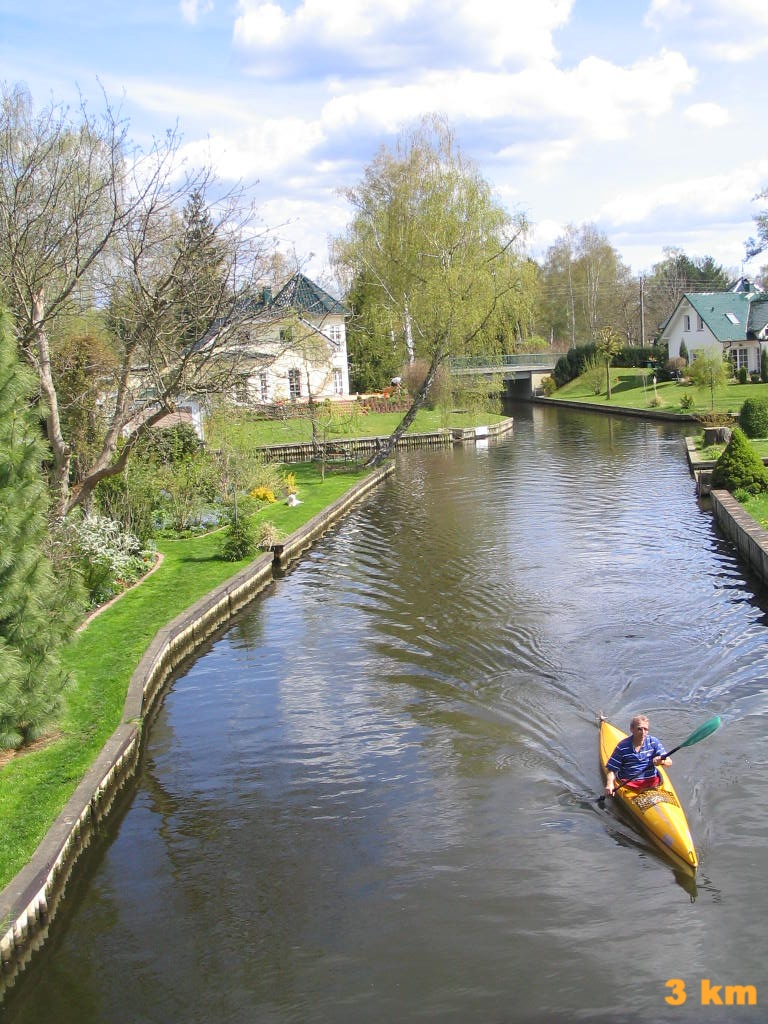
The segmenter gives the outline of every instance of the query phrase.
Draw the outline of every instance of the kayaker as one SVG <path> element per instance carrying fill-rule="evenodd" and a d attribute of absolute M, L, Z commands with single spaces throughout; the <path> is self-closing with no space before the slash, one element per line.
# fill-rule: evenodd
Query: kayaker
<path fill-rule="evenodd" d="M 631 789 L 647 789 L 660 785 L 661 779 L 656 769 L 659 764 L 668 768 L 672 763 L 662 743 L 649 733 L 649 719 L 644 715 L 635 715 L 630 722 L 631 735 L 619 741 L 606 765 L 607 772 L 605 788 L 606 795 L 613 796 L 617 783 Z"/>

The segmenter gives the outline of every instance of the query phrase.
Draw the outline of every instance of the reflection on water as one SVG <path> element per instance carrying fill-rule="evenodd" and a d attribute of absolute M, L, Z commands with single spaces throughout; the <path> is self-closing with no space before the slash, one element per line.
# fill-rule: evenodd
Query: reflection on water
<path fill-rule="evenodd" d="M 516 409 L 515 435 L 485 448 L 410 454 L 399 460 L 396 477 L 373 494 L 235 623 L 171 689 L 149 737 L 141 781 L 130 807 L 93 856 L 49 947 L 39 956 L 5 1008 L 6 1019 L 20 1022 L 253 1021 L 548 1021 L 697 1020 L 698 1006 L 668 1007 L 666 980 L 682 977 L 693 993 L 703 977 L 765 989 L 764 801 L 767 605 L 695 499 L 679 431 L 669 426 L 526 406 Z M 600 709 L 619 723 L 643 709 L 662 738 L 672 741 L 718 713 L 726 724 L 717 734 L 675 756 L 674 782 L 686 807 L 702 865 L 696 882 L 681 879 L 631 826 L 593 800 L 601 791 L 595 719 Z"/>

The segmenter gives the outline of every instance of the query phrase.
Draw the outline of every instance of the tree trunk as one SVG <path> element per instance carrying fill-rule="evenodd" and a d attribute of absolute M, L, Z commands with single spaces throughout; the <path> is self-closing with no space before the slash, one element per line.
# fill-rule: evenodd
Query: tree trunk
<path fill-rule="evenodd" d="M 413 337 L 413 328 L 411 316 L 407 300 L 405 301 L 405 341 L 409 364 L 413 363 L 415 358 L 415 353 Z"/>
<path fill-rule="evenodd" d="M 446 355 L 447 354 L 441 349 L 434 354 L 425 379 L 412 404 L 394 431 L 379 449 L 365 463 L 366 468 L 378 466 L 392 454 L 399 440 L 407 430 L 414 420 L 419 409 L 424 405 L 438 370 Z"/>
<path fill-rule="evenodd" d="M 52 375 L 50 351 L 44 320 L 45 314 L 44 294 L 40 290 L 33 298 L 32 316 L 40 385 L 46 411 L 46 432 L 53 457 L 52 488 L 55 495 L 56 510 L 60 516 L 66 512 L 69 495 L 69 477 L 71 454 L 71 448 L 64 439 L 62 434 L 57 395 Z"/>

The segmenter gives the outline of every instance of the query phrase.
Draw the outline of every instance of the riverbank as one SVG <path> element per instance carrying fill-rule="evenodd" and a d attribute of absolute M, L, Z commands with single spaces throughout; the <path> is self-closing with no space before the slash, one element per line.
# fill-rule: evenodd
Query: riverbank
<path fill-rule="evenodd" d="M 135 770 L 140 751 L 142 730 L 155 700 L 172 671 L 230 617 L 274 579 L 273 566 L 285 566 L 394 469 L 392 465 L 373 472 L 328 476 L 323 484 L 327 507 L 313 515 L 315 502 L 289 509 L 296 527 L 275 552 L 268 552 L 248 563 L 225 563 L 217 557 L 219 539 L 214 535 L 183 542 L 165 542 L 163 567 L 109 608 L 72 641 L 64 654 L 68 669 L 78 669 L 77 687 L 68 696 L 68 714 L 56 741 L 6 764 L 0 774 L 0 832 L 2 839 L 3 890 L 0 894 L 0 957 L 5 978 L 12 977 L 42 941 L 73 866 L 118 793 Z"/>
<path fill-rule="evenodd" d="M 696 930 L 690 977 L 705 960 L 715 977 L 762 986 L 759 847 L 765 843 L 759 759 L 742 756 L 761 742 L 761 679 L 768 634 L 744 570 L 697 507 L 684 462 L 680 427 L 518 404 L 513 439 L 476 456 L 472 449 L 408 455 L 396 460 L 397 483 L 385 483 L 180 672 L 148 731 L 141 773 L 115 805 L 113 818 L 79 864 L 45 949 L 7 997 L 8 1017 L 31 1024 L 81 1015 L 96 1021 L 248 1019 L 304 1020 L 451 1017 L 504 1020 L 511 1006 L 520 1020 L 620 1018 L 629 994 L 609 977 L 638 948 L 631 1003 L 652 1015 L 666 990 L 668 955 L 645 956 L 660 914 L 685 952 Z M 600 789 L 594 709 L 624 722 L 639 705 L 672 744 L 718 713 L 727 726 L 675 759 L 675 785 L 688 815 L 702 865 L 697 888 L 687 887 L 630 823 L 584 798 Z M 602 931 L 629 880 L 648 908 L 643 934 L 611 953 L 597 984 L 590 948 L 581 954 L 569 939 L 591 914 Z M 595 878 L 607 898 L 595 908 Z"/>
<path fill-rule="evenodd" d="M 549 400 L 557 402 L 576 401 L 579 405 L 637 415 L 646 414 L 654 418 L 669 418 L 686 421 L 713 415 L 736 418 L 746 398 L 768 398 L 768 384 L 756 383 L 741 384 L 733 380 L 715 386 L 713 390 L 706 386 L 698 386 L 687 380 L 653 381 L 653 375 L 646 369 L 611 368 L 611 399 L 607 399 L 603 380 L 601 391 L 596 395 L 586 375 L 569 382 L 555 392 Z"/>
<path fill-rule="evenodd" d="M 697 497 L 710 500 L 713 514 L 719 528 L 764 585 L 768 588 L 768 530 L 738 501 L 729 492 L 721 490 L 712 491 L 711 478 L 719 454 L 725 447 L 725 443 L 716 447 L 716 451 L 699 449 L 694 436 L 687 436 L 685 440 L 687 462 L 696 486 Z M 670 412 L 659 408 L 641 409 L 609 405 L 602 403 L 537 397 L 533 400 L 539 404 L 558 405 L 590 411 L 666 421 L 696 422 L 700 417 Z M 760 441 L 755 446 L 764 464 L 768 465 L 768 456 L 764 452 L 765 441 Z"/>
<path fill-rule="evenodd" d="M 80 631 L 64 652 L 63 661 L 74 681 L 67 695 L 67 714 L 61 728 L 53 736 L 22 756 L 8 757 L 0 767 L 0 885 L 5 885 L 24 867 L 120 720 L 129 679 L 157 631 L 173 617 L 243 569 L 245 562 L 227 563 L 218 558 L 219 538 L 211 536 L 158 542 L 164 571 L 147 576 L 142 585 L 123 594 L 118 601 L 101 610 L 97 621 Z M 344 467 L 329 469 L 314 487 L 302 480 L 301 503 L 294 507 L 273 504 L 265 514 L 282 535 L 271 557 L 282 565 L 298 555 L 315 536 L 315 516 L 330 514 L 350 486 L 354 492 L 371 471 L 353 467 L 346 458 Z M 509 417 L 487 416 L 486 425 L 479 424 L 478 417 L 456 416 L 459 425 L 438 430 L 440 445 L 460 445 L 511 431 L 514 422 Z M 408 434 L 406 446 L 435 446 L 433 434 Z M 395 414 L 378 415 L 376 425 L 388 424 Z"/>

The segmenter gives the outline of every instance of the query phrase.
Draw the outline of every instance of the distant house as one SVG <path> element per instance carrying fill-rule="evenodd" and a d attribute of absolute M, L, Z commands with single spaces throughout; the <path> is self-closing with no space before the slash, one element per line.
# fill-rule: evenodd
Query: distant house
<path fill-rule="evenodd" d="M 744 366 L 749 373 L 759 372 L 762 346 L 768 344 L 768 294 L 758 290 L 744 278 L 739 278 L 728 290 L 715 292 L 685 293 L 662 328 L 661 341 L 667 343 L 670 358 L 680 357 L 683 342 L 691 361 L 697 352 L 720 345 L 724 357 L 730 357 L 737 371 Z"/>
<path fill-rule="evenodd" d="M 316 399 L 349 397 L 349 384 L 345 322 L 349 312 L 345 306 L 304 275 L 298 272 L 273 296 L 268 287 L 248 299 L 238 312 L 236 321 L 219 322 L 198 345 L 199 352 L 218 350 L 222 358 L 232 357 L 234 367 L 231 397 L 238 404 L 256 406 L 285 401 L 306 401 L 311 396 Z"/>

